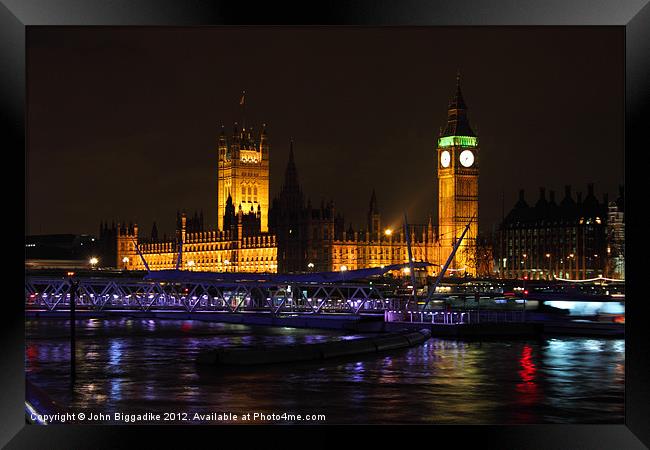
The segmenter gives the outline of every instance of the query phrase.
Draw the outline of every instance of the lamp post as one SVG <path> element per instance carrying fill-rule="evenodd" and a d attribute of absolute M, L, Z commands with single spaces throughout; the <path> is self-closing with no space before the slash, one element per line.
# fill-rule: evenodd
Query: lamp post
<path fill-rule="evenodd" d="M 89 261 L 90 264 L 92 269 L 96 269 L 95 268 L 99 261 L 98 258 L 94 257 L 91 257 Z"/>
<path fill-rule="evenodd" d="M 551 280 L 551 255 L 550 253 L 546 253 L 546 255 L 545 255 L 548 261 L 548 279 Z"/>
<path fill-rule="evenodd" d="M 127 270 L 128 270 L 128 265 L 129 261 L 130 261 L 128 257 L 125 256 L 122 260 L 122 261 L 124 265 L 124 269 Z"/>

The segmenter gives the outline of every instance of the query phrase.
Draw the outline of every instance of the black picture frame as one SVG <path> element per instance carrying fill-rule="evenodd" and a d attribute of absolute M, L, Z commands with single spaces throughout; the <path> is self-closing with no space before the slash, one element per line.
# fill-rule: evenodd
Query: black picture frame
<path fill-rule="evenodd" d="M 8 129 L 2 136 L 5 164 L 10 155 L 26 154 L 26 134 L 25 108 L 26 102 L 25 41 L 26 29 L 31 26 L 86 25 L 215 26 L 222 25 L 353 25 L 370 26 L 511 25 L 606 25 L 626 27 L 626 140 L 625 144 L 626 224 L 627 290 L 632 301 L 627 303 L 625 425 L 559 425 L 483 426 L 443 426 L 417 427 L 407 431 L 432 446 L 434 432 L 438 443 L 445 436 L 467 442 L 474 437 L 490 448 L 643 448 L 650 445 L 650 404 L 648 383 L 647 308 L 643 303 L 643 229 L 645 204 L 641 161 L 648 148 L 647 113 L 650 97 L 650 6 L 647 0 L 629 0 L 613 2 L 596 2 L 588 0 L 516 1 L 466 0 L 444 1 L 380 1 L 376 0 L 255 3 L 249 1 L 99 0 L 0 0 L 0 111 Z M 13 276 L 4 284 L 11 287 L 3 306 L 1 366 L 2 370 L 0 442 L 10 448 L 116 448 L 126 446 L 142 437 L 143 430 L 165 444 L 198 442 L 206 438 L 217 444 L 213 427 L 175 427 L 26 426 L 24 408 L 24 306 L 19 300 L 23 294 Z M 24 255 L 23 243 L 17 237 L 21 231 L 12 229 L 5 234 L 5 247 Z M 301 427 L 301 431 L 318 434 L 318 440 L 337 439 L 337 433 L 324 433 L 311 427 Z M 405 439 L 404 431 L 391 427 L 370 430 L 385 436 L 392 433 Z M 15 184 L 5 176 L 7 200 L 15 199 Z M 19 257 L 6 252 L 7 257 L 22 275 L 25 271 Z M 243 434 L 243 430 L 220 427 L 218 442 L 225 442 L 225 431 Z M 19 229 L 20 221 L 13 212 L 6 221 Z M 249 427 L 246 436 L 269 432 Z"/>

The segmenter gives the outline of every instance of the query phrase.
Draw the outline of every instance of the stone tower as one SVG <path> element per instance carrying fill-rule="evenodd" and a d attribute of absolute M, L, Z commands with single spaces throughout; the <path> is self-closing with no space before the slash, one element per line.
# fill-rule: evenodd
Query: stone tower
<path fill-rule="evenodd" d="M 450 267 L 453 270 L 458 270 L 460 274 L 476 275 L 476 240 L 478 232 L 478 203 L 479 155 L 478 139 L 471 127 L 467 115 L 467 110 L 460 87 L 460 75 L 458 73 L 456 91 L 448 106 L 448 120 L 445 128 L 438 138 L 437 147 L 437 165 L 439 190 L 438 197 L 439 238 L 442 249 L 441 264 L 447 259 L 456 241 L 463 231 L 468 222 L 472 221 L 470 228 L 464 238 Z"/>
<path fill-rule="evenodd" d="M 224 230 L 224 216 L 229 196 L 236 211 L 240 208 L 245 212 L 252 210 L 261 215 L 261 232 L 268 232 L 269 186 L 269 144 L 265 124 L 260 132 L 256 134 L 252 127 L 247 128 L 243 124 L 241 128 L 235 123 L 232 136 L 227 137 L 223 127 L 219 136 L 217 145 L 218 149 L 218 203 L 218 230 Z M 244 96 L 239 104 L 244 105 Z"/>
<path fill-rule="evenodd" d="M 116 239 L 117 248 L 116 259 L 117 267 L 121 269 L 132 270 L 136 268 L 139 261 L 135 243 L 138 242 L 138 225 L 132 223 L 128 225 L 118 223 Z"/>
<path fill-rule="evenodd" d="M 375 190 L 373 188 L 372 192 L 367 215 L 367 222 L 368 232 L 373 239 L 379 240 L 381 233 L 381 224 L 380 217 Z"/>
<path fill-rule="evenodd" d="M 284 273 L 308 271 L 307 250 L 307 229 L 308 221 L 303 192 L 300 187 L 296 165 L 294 159 L 293 140 L 290 145 L 288 162 L 285 171 L 285 178 L 279 194 L 274 200 L 269 217 L 271 231 L 276 237 L 278 245 L 278 271 Z"/>

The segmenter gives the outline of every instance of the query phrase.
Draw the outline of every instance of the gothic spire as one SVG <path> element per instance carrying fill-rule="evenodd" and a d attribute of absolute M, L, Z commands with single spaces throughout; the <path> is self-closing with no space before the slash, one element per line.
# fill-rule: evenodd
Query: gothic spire
<path fill-rule="evenodd" d="M 476 135 L 470 126 L 467 114 L 467 108 L 461 90 L 460 72 L 458 70 L 456 80 L 456 91 L 454 96 L 450 99 L 448 107 L 448 121 L 445 129 L 441 136 L 470 136 L 475 137 Z"/>
<path fill-rule="evenodd" d="M 154 220 L 151 232 L 151 241 L 153 242 L 157 242 L 158 240 L 158 231 L 156 222 Z"/>
<path fill-rule="evenodd" d="M 293 144 L 293 138 L 290 142 L 290 146 L 289 157 L 287 165 L 285 172 L 285 179 L 283 187 L 284 190 L 294 189 L 299 190 L 298 176 L 296 167 L 294 159 Z"/>
<path fill-rule="evenodd" d="M 375 190 L 373 187 L 369 207 L 369 213 L 371 214 L 380 212 L 378 211 L 377 200 Z"/>

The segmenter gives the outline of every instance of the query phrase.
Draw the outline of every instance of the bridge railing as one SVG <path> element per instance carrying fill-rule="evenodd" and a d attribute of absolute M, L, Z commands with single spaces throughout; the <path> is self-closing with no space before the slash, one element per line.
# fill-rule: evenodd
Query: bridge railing
<path fill-rule="evenodd" d="M 121 278 L 90 278 L 79 278 L 75 306 L 81 310 L 92 310 L 96 311 L 124 309 L 138 311 L 218 311 L 229 312 L 252 311 L 269 311 L 275 314 L 294 312 L 305 312 L 317 314 L 346 312 L 356 314 L 375 311 L 380 312 L 394 306 L 394 302 L 384 296 L 381 291 L 371 284 L 300 283 L 285 285 L 256 282 L 171 282 Z M 25 283 L 25 308 L 52 311 L 70 308 L 72 281 L 66 277 L 47 277 L 27 276 Z"/>

